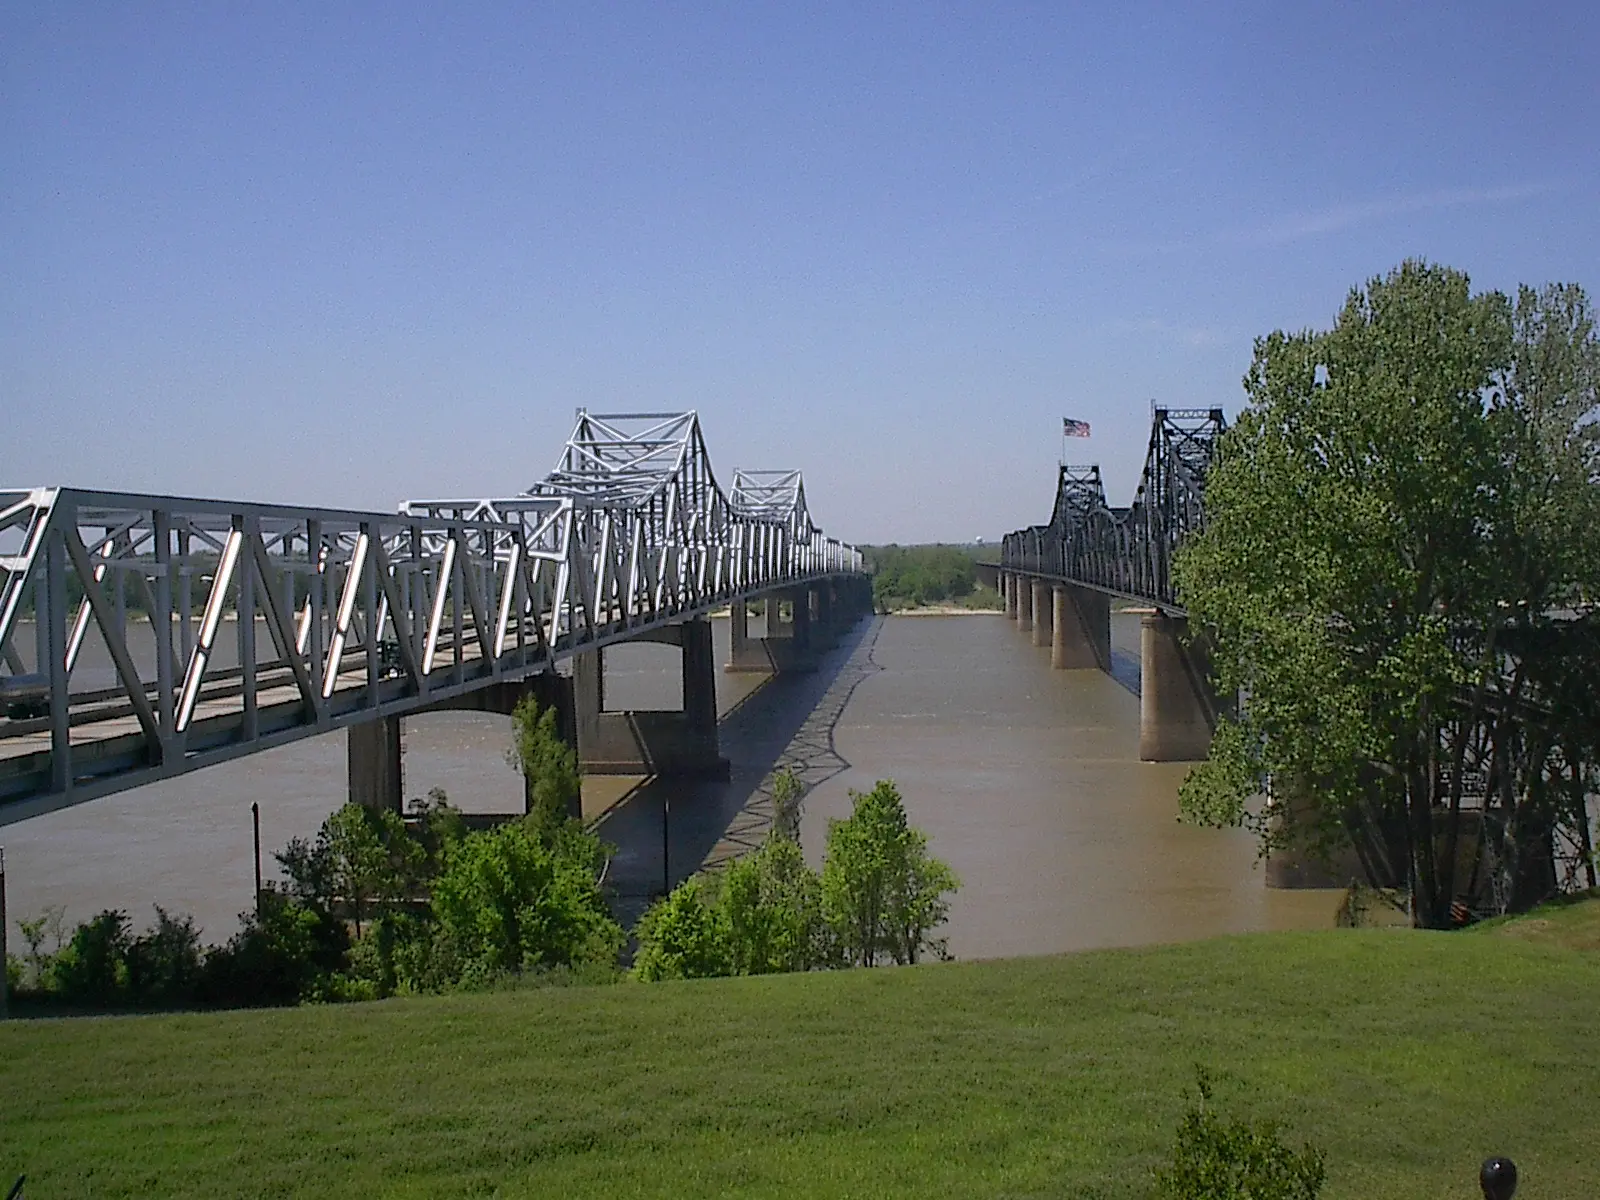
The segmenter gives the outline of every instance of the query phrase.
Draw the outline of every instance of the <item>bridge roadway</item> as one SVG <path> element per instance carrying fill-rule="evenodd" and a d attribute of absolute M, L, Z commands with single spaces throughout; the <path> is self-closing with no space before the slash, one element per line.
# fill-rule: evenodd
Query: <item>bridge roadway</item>
<path fill-rule="evenodd" d="M 696 414 L 580 414 L 556 470 L 524 493 L 500 499 L 409 502 L 393 514 L 54 489 L 0 492 L 0 825 L 336 729 L 349 730 L 352 798 L 398 807 L 400 724 L 405 715 L 452 707 L 507 712 L 526 694 L 556 707 L 587 771 L 696 773 L 726 769 L 717 754 L 708 613 L 730 605 L 735 670 L 807 670 L 817 645 L 870 608 L 870 593 L 856 549 L 825 536 L 810 518 L 800 472 L 737 472 L 727 493 L 714 480 Z M 611 713 L 604 709 L 604 648 L 625 640 L 666 641 L 682 649 L 685 707 L 680 713 Z M 745 602 L 758 597 L 781 613 L 764 639 L 747 636 Z"/>
<path fill-rule="evenodd" d="M 1050 521 L 1010 533 L 1003 540 L 997 574 L 1008 616 L 1040 647 L 1049 647 L 1054 668 L 1111 670 L 1110 621 L 1112 603 L 1119 599 L 1147 609 L 1141 623 L 1140 758 L 1146 761 L 1190 761 L 1205 758 L 1218 717 L 1230 701 L 1215 694 L 1206 646 L 1191 634 L 1172 579 L 1171 564 L 1184 539 L 1203 526 L 1205 480 L 1217 440 L 1226 427 L 1221 409 L 1176 410 L 1154 409 L 1146 460 L 1133 504 L 1123 509 L 1108 505 L 1098 466 L 1060 466 Z"/>

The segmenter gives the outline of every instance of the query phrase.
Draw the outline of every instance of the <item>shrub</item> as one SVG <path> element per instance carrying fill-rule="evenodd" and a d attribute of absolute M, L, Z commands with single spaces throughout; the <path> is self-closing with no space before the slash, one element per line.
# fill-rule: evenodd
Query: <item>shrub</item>
<path fill-rule="evenodd" d="M 343 964 L 342 928 L 287 895 L 267 890 L 261 894 L 260 912 L 241 914 L 241 929 L 225 946 L 214 948 L 205 958 L 201 995 L 211 1003 L 241 1006 L 288 1004 L 321 996 L 325 977 L 336 973 Z"/>
<path fill-rule="evenodd" d="M 69 943 L 55 956 L 49 988 L 69 1003 L 101 1007 L 112 1005 L 125 998 L 127 985 L 127 954 L 132 942 L 127 915 L 119 910 L 105 910 L 75 930 Z"/>
<path fill-rule="evenodd" d="M 851 792 L 853 810 L 850 819 L 830 821 L 821 884 L 822 911 L 840 955 L 852 965 L 871 966 L 887 960 L 901 964 L 915 963 L 927 952 L 945 957 L 945 943 L 930 936 L 948 913 L 948 895 L 960 886 L 949 865 L 927 855 L 926 836 L 908 825 L 901 797 L 892 781 L 882 780 L 868 793 Z"/>
<path fill-rule="evenodd" d="M 716 891 L 717 907 L 722 916 L 733 974 L 758 974 L 806 970 L 826 964 L 828 957 L 818 875 L 807 866 L 798 843 L 776 834 L 768 838 L 757 853 L 730 864 L 721 875 Z"/>
<path fill-rule="evenodd" d="M 639 946 L 632 969 L 636 978 L 645 981 L 722 976 L 734 973 L 726 918 L 718 909 L 703 877 L 696 876 L 686 881 L 644 913 L 636 930 Z"/>
<path fill-rule="evenodd" d="M 598 885 L 596 862 L 604 856 L 597 838 L 565 827 L 552 837 L 542 836 L 535 817 L 525 821 L 469 835 L 449 851 L 444 870 L 433 887 L 432 910 L 445 941 L 459 953 L 463 978 L 486 981 L 499 974 L 544 967 L 615 959 L 624 935 L 610 915 Z"/>
<path fill-rule="evenodd" d="M 144 935 L 132 941 L 126 952 L 128 990 L 134 1002 L 142 1005 L 166 1006 L 190 1003 L 197 997 L 203 974 L 203 958 L 199 935 L 191 916 L 174 917 L 156 905 L 157 924 Z"/>
<path fill-rule="evenodd" d="M 1188 1108 L 1180 1123 L 1170 1166 L 1156 1172 L 1157 1193 L 1165 1200 L 1316 1200 L 1326 1177 L 1323 1151 L 1308 1145 L 1298 1153 L 1282 1143 L 1275 1121 L 1248 1122 L 1234 1118 L 1223 1118 L 1211 1105 L 1213 1090 L 1210 1073 L 1196 1066 L 1198 1099 Z"/>

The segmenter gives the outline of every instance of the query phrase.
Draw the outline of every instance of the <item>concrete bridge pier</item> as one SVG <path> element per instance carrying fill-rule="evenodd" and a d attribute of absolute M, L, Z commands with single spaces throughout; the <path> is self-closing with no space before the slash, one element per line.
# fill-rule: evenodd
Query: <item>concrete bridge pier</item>
<path fill-rule="evenodd" d="M 1110 596 L 1090 589 L 1059 584 L 1054 586 L 1052 598 L 1053 615 L 1052 668 L 1110 670 Z"/>
<path fill-rule="evenodd" d="M 1207 757 L 1217 709 L 1208 676 L 1209 668 L 1199 647 L 1184 645 L 1188 621 L 1159 612 L 1141 619 L 1140 759 L 1144 761 L 1197 761 Z"/>
<path fill-rule="evenodd" d="M 394 716 L 350 726 L 347 731 L 348 801 L 370 809 L 400 813 L 403 808 L 403 774 L 402 717 Z"/>
<path fill-rule="evenodd" d="M 814 631 L 821 643 L 830 646 L 836 642 L 838 634 L 834 593 L 834 585 L 829 581 L 824 581 L 811 588 L 812 601 L 814 612 Z"/>
<path fill-rule="evenodd" d="M 367 808 L 402 813 L 404 796 L 403 717 L 393 715 L 347 728 L 348 799 Z M 572 680 L 546 672 L 519 680 L 502 682 L 427 707 L 420 712 L 476 711 L 509 717 L 524 698 L 533 695 L 542 709 L 554 706 L 557 710 L 557 726 L 567 743 L 577 745 Z M 524 812 L 531 811 L 531 791 L 525 787 Z M 580 810 L 568 815 L 581 816 Z"/>
<path fill-rule="evenodd" d="M 1033 623 L 1033 590 L 1029 580 L 1020 576 L 1013 576 L 1015 589 L 1017 593 L 1015 618 L 1019 631 L 1030 631 Z"/>
<path fill-rule="evenodd" d="M 1011 573 L 1002 573 L 1000 577 L 1001 583 L 1001 590 L 1004 601 L 1004 612 L 1008 618 L 1015 620 L 1017 616 L 1017 587 L 1018 577 Z"/>
<path fill-rule="evenodd" d="M 589 650 L 574 657 L 573 691 L 580 770 L 587 774 L 649 775 L 727 779 L 730 765 L 718 749 L 715 668 L 710 623 L 702 617 L 660 629 L 638 639 L 677 645 L 681 648 L 683 688 L 682 711 L 605 711 L 603 649 Z"/>
<path fill-rule="evenodd" d="M 1052 646 L 1054 628 L 1050 585 L 1041 580 L 1035 579 L 1030 584 L 1030 604 L 1033 618 L 1032 623 L 1032 644 L 1037 647 Z"/>

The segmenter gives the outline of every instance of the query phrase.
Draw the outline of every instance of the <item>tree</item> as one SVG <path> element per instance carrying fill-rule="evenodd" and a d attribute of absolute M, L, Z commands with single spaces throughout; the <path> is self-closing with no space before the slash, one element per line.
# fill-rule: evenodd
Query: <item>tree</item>
<path fill-rule="evenodd" d="M 433 887 L 432 911 L 442 934 L 452 941 L 465 969 L 484 978 L 536 968 L 614 960 L 624 935 L 609 914 L 598 883 L 595 862 L 602 852 L 593 836 L 569 832 L 552 841 L 545 838 L 532 818 L 467 836 L 449 851 L 444 869 Z"/>
<path fill-rule="evenodd" d="M 757 852 L 727 865 L 716 884 L 716 906 L 725 928 L 731 974 L 757 974 L 802 971 L 827 964 L 826 927 L 822 919 L 820 877 L 806 865 L 798 843 L 774 830 Z"/>
<path fill-rule="evenodd" d="M 362 934 L 364 921 L 374 906 L 415 894 L 422 885 L 427 856 L 422 846 L 409 835 L 400 816 L 390 811 L 377 811 L 350 802 L 329 817 L 319 833 L 319 844 L 325 845 L 337 891 L 347 905 L 358 937 Z"/>
<path fill-rule="evenodd" d="M 727 976 L 735 973 L 729 942 L 728 922 L 709 893 L 708 883 L 698 875 L 681 884 L 646 911 L 636 931 L 639 947 L 634 959 L 633 976 L 643 981 Z"/>
<path fill-rule="evenodd" d="M 945 897 L 960 885 L 949 865 L 927 856 L 925 836 L 909 828 L 901 796 L 892 781 L 883 780 L 867 793 L 850 792 L 854 808 L 850 819 L 830 821 L 821 880 L 822 912 L 840 954 L 853 965 L 872 966 L 884 960 L 914 964 L 925 951 L 942 952 L 943 946 L 928 936 L 944 919 L 948 907 Z"/>
<path fill-rule="evenodd" d="M 1583 515 L 1593 531 L 1592 441 L 1576 422 L 1594 403 L 1574 392 L 1572 362 L 1591 363 L 1585 312 L 1570 293 L 1522 296 L 1516 309 L 1501 293 L 1472 294 L 1465 274 L 1410 261 L 1350 295 L 1331 330 L 1259 338 L 1245 385 L 1249 406 L 1222 441 L 1207 483 L 1207 526 L 1177 556 L 1177 582 L 1192 621 L 1208 630 L 1219 687 L 1246 698 L 1238 713 L 1221 720 L 1208 761 L 1185 781 L 1180 804 L 1190 820 L 1254 826 L 1267 849 L 1293 841 L 1319 846 L 1353 845 L 1373 883 L 1405 885 L 1417 924 L 1444 927 L 1464 878 L 1458 856 L 1465 789 L 1477 766 L 1492 767 L 1496 705 L 1505 698 L 1507 642 L 1540 627 L 1593 576 L 1595 559 L 1560 527 Z M 1269 787 L 1276 801 L 1266 812 L 1250 808 L 1251 797 Z"/>
<path fill-rule="evenodd" d="M 806 789 L 792 768 L 786 767 L 775 773 L 771 787 L 773 811 L 772 831 L 779 836 L 798 843 L 803 801 Z"/>
<path fill-rule="evenodd" d="M 571 816 L 581 812 L 581 777 L 574 748 L 562 738 L 558 725 L 558 713 L 554 705 L 541 711 L 536 698 L 528 694 L 513 709 L 513 745 L 507 759 L 524 777 L 527 790 L 529 814 L 535 818 L 538 829 L 550 832 L 566 823 Z"/>

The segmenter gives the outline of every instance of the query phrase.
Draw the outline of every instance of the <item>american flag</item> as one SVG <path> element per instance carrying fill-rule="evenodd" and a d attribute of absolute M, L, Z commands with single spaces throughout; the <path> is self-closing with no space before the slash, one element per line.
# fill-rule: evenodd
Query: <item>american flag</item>
<path fill-rule="evenodd" d="M 1088 422 L 1081 421 L 1063 417 L 1063 437 L 1090 437 L 1090 426 Z"/>

